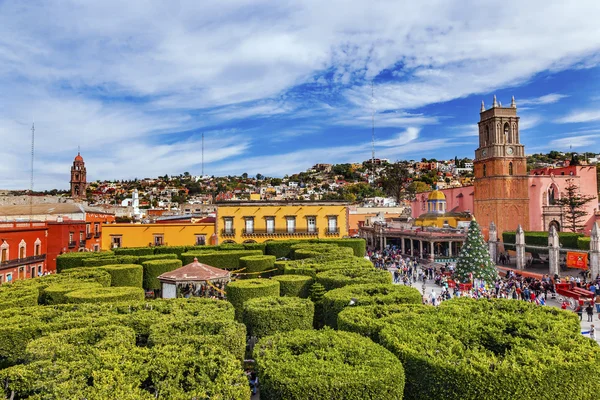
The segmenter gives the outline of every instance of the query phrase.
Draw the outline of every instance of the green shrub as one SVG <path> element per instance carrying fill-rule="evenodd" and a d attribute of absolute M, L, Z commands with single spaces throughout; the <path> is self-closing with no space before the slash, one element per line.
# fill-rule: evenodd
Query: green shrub
<path fill-rule="evenodd" d="M 137 264 L 141 264 L 146 261 L 155 260 L 169 259 L 173 260 L 174 259 L 178 259 L 177 255 L 173 253 L 169 253 L 165 254 L 161 254 L 142 256 L 138 257 Z"/>
<path fill-rule="evenodd" d="M 157 277 L 164 273 L 172 271 L 181 267 L 183 263 L 179 260 L 167 259 L 165 260 L 152 260 L 143 262 L 143 282 L 142 287 L 148 290 L 152 290 L 161 289 L 161 284 Z"/>
<path fill-rule="evenodd" d="M 150 333 L 148 342 L 150 346 L 167 345 L 190 345 L 199 349 L 205 346 L 217 346 L 227 350 L 240 360 L 244 359 L 246 344 L 246 326 L 238 322 L 229 320 L 215 319 L 205 316 L 182 319 L 177 319 L 154 324 L 150 328 Z"/>
<path fill-rule="evenodd" d="M 62 279 L 72 280 L 73 279 L 85 281 L 94 281 L 100 283 L 103 287 L 107 287 L 111 286 L 111 275 L 107 272 L 99 267 L 98 268 L 86 267 L 82 267 L 65 270 L 63 273 L 56 275 Z M 46 278 L 53 275 L 51 275 L 41 278 L 42 279 Z"/>
<path fill-rule="evenodd" d="M 284 273 L 289 274 L 308 275 L 314 278 L 318 273 L 334 269 L 361 268 L 373 269 L 373 264 L 371 261 L 364 258 L 354 257 L 348 258 L 334 260 L 323 260 L 309 259 L 290 261 L 284 266 Z"/>
<path fill-rule="evenodd" d="M 80 290 L 94 288 L 103 287 L 100 283 L 96 282 L 76 281 L 66 281 L 60 283 L 52 284 L 42 290 L 41 296 L 43 304 L 51 305 L 67 303 L 66 294 L 76 290 Z"/>
<path fill-rule="evenodd" d="M 106 265 L 114 264 L 118 262 L 118 261 L 117 257 L 95 257 L 91 258 L 86 258 L 82 260 L 82 267 L 96 267 Z"/>
<path fill-rule="evenodd" d="M 285 268 L 285 267 L 290 265 L 294 261 L 287 261 L 281 260 L 279 261 L 275 261 L 274 264 L 274 268 L 277 268 L 277 274 L 280 275 L 284 274 Z"/>
<path fill-rule="evenodd" d="M 142 256 L 149 255 L 153 255 L 154 253 L 154 248 L 152 247 L 132 247 L 128 248 L 117 248 L 113 249 L 115 255 L 120 256 L 125 255 Z"/>
<path fill-rule="evenodd" d="M 255 336 L 259 338 L 280 332 L 285 332 L 300 329 L 312 329 L 313 325 L 314 311 L 314 304 L 308 299 L 302 299 L 295 297 L 261 297 L 248 300 L 244 303 L 243 310 L 243 321 L 247 328 L 249 336 Z"/>
<path fill-rule="evenodd" d="M 130 255 L 121 255 L 117 257 L 117 263 L 120 264 L 137 264 L 139 259 L 139 257 L 138 256 Z"/>
<path fill-rule="evenodd" d="M 379 342 L 379 332 L 393 321 L 397 314 L 403 314 L 408 312 L 415 313 L 424 313 L 436 311 L 433 307 L 427 306 L 420 304 L 407 304 L 389 303 L 387 304 L 380 304 L 368 306 L 350 307 L 345 308 L 338 314 L 337 321 L 337 329 L 345 331 L 354 332 L 370 338 L 375 342 Z"/>
<path fill-rule="evenodd" d="M 67 253 L 59 255 L 56 259 L 57 268 L 57 272 L 61 272 L 68 269 L 82 267 L 83 265 L 83 259 L 92 258 L 105 258 L 114 254 L 112 251 L 105 251 L 101 252 L 75 252 Z"/>
<path fill-rule="evenodd" d="M 115 264 L 113 265 L 107 265 L 99 268 L 107 272 L 111 275 L 111 286 L 115 287 L 120 286 L 142 287 L 143 277 L 143 269 L 141 265 L 131 264 Z"/>
<path fill-rule="evenodd" d="M 529 246 L 535 246 L 548 247 L 548 232 L 544 231 L 527 231 L 524 233 L 525 239 L 525 244 Z M 559 241 L 562 246 L 567 249 L 578 249 L 578 239 L 584 236 L 582 235 L 584 234 L 568 232 L 559 232 Z M 511 245 L 516 243 L 516 236 L 515 232 L 503 232 L 502 237 L 504 243 Z"/>
<path fill-rule="evenodd" d="M 595 382 L 600 378 L 600 371 L 596 368 L 600 360 L 600 349 L 597 343 L 580 334 L 580 324 L 575 314 L 552 307 L 540 307 L 530 303 L 510 300 L 474 300 L 465 298 L 448 301 L 429 312 L 408 312 L 396 314 L 388 326 L 380 331 L 379 336 L 382 344 L 398 356 L 404 366 L 406 374 L 406 399 L 540 399 L 540 387 L 550 397 L 560 399 L 597 399 Z"/>
<path fill-rule="evenodd" d="M 358 306 L 378 304 L 422 304 L 422 295 L 417 289 L 401 285 L 383 284 L 361 284 L 359 285 L 350 285 L 327 292 L 323 298 L 324 323 L 334 328 L 338 328 L 338 314 L 345 308 L 349 306 L 351 301 L 353 301 L 353 306 Z"/>
<path fill-rule="evenodd" d="M 185 252 L 207 251 L 218 251 L 221 247 L 217 245 L 198 245 L 196 246 L 186 246 L 186 250 Z"/>
<path fill-rule="evenodd" d="M 375 284 L 379 283 L 384 284 L 392 284 L 392 277 L 389 271 L 363 268 L 344 268 L 342 269 L 334 269 L 318 273 L 316 276 L 316 280 L 324 286 L 326 290 L 330 290 L 343 287 L 348 285 L 359 284 L 365 284 L 370 283 Z"/>
<path fill-rule="evenodd" d="M 348 238 L 344 239 L 318 239 L 318 243 L 330 244 L 334 244 L 340 247 L 347 247 L 352 248 L 353 252 L 356 257 L 365 257 L 366 253 L 366 241 L 361 238 Z"/>
<path fill-rule="evenodd" d="M 124 286 L 122 287 L 106 287 L 91 289 L 79 290 L 67 293 L 65 296 L 69 303 L 90 303 L 109 302 L 132 301 L 142 301 L 145 297 L 145 291 L 140 287 L 136 287 Z"/>
<path fill-rule="evenodd" d="M 278 241 L 270 241 L 266 242 L 265 254 L 270 255 L 275 255 L 276 259 L 283 258 L 290 258 L 291 246 L 302 242 L 298 240 L 292 240 Z"/>
<path fill-rule="evenodd" d="M 330 399 L 360 400 L 364 399 L 379 400 L 403 399 L 404 383 L 403 366 L 391 353 L 368 339 L 353 333 L 335 331 L 327 329 L 322 331 L 308 330 L 301 330 L 269 336 L 260 340 L 254 350 L 261 391 L 261 399 L 268 400 L 284 399 L 289 400 L 309 399 L 313 400 Z"/>
<path fill-rule="evenodd" d="M 243 246 L 245 250 L 260 250 L 264 255 L 266 247 L 266 243 L 243 243 Z"/>
<path fill-rule="evenodd" d="M 265 271 L 274 270 L 275 256 L 265 255 L 253 255 L 239 258 L 239 262 L 240 268 L 245 269 L 241 272 L 244 274 L 250 274 L 246 276 L 253 277 L 257 277 L 261 272 Z"/>
<path fill-rule="evenodd" d="M 240 268 L 239 258 L 255 255 L 263 255 L 259 250 L 233 250 L 231 251 L 215 251 L 187 252 L 182 254 L 181 258 L 184 265 L 191 264 L 196 257 L 199 262 L 205 264 L 218 268 L 230 270 L 236 270 Z"/>
<path fill-rule="evenodd" d="M 309 294 L 309 290 L 313 283 L 313 279 L 309 276 L 299 275 L 281 275 L 272 277 L 272 279 L 278 281 L 280 284 L 280 296 L 289 296 L 294 297 L 307 298 Z"/>
<path fill-rule="evenodd" d="M 257 279 L 253 279 L 230 282 L 226 287 L 227 300 L 233 305 L 235 309 L 236 318 L 239 322 L 242 319 L 243 305 L 246 301 L 253 298 L 273 296 L 279 296 L 280 289 L 280 285 L 278 281 L 258 278 Z"/>
<path fill-rule="evenodd" d="M 174 254 L 178 257 L 183 253 L 187 251 L 188 246 L 159 246 L 154 248 L 154 253 L 155 255 L 168 254 Z"/>
<path fill-rule="evenodd" d="M 23 307 L 34 306 L 38 304 L 39 291 L 36 287 L 16 286 L 13 284 L 5 284 L 0 287 L 0 310 L 2 310 L 14 307 Z"/>
<path fill-rule="evenodd" d="M 218 246 L 218 250 L 221 251 L 244 250 L 245 250 L 245 248 L 243 244 L 226 243 Z"/>
<path fill-rule="evenodd" d="M 577 248 L 581 250 L 588 251 L 590 250 L 590 237 L 579 237 L 577 240 Z"/>

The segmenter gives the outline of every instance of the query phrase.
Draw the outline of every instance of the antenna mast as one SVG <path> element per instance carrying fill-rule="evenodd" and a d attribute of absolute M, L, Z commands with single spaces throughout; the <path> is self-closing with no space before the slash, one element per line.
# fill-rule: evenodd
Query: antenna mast
<path fill-rule="evenodd" d="M 202 165 L 201 172 L 202 178 L 204 175 L 204 133 L 202 133 Z"/>
<path fill-rule="evenodd" d="M 33 219 L 33 198 L 34 176 L 34 148 L 35 128 L 34 123 L 32 123 L 31 134 L 31 150 L 30 171 L 31 175 L 30 176 L 30 189 L 29 193 L 30 223 Z"/>
<path fill-rule="evenodd" d="M 371 104 L 372 102 L 372 157 L 371 161 L 372 165 L 372 176 L 373 182 L 374 184 L 375 176 L 375 166 L 374 162 L 375 156 L 375 109 L 374 88 L 374 84 L 372 80 L 371 84 L 372 94 Z"/>

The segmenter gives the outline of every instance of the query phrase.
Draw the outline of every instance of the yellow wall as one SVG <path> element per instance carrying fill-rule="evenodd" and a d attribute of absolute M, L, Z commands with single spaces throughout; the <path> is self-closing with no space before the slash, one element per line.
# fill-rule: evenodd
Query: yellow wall
<path fill-rule="evenodd" d="M 449 227 L 455 228 L 458 226 L 458 222 L 463 221 L 470 221 L 470 219 L 468 218 L 455 217 L 449 216 L 447 217 L 441 216 L 435 218 L 431 217 L 420 219 L 420 218 L 415 220 L 415 226 L 433 227 L 444 228 L 444 221 L 447 221 Z"/>
<path fill-rule="evenodd" d="M 260 200 L 261 196 L 260 198 L 260 193 L 251 193 L 250 196 L 250 200 L 255 201 Z"/>
<path fill-rule="evenodd" d="M 245 203 L 223 204 L 218 204 L 216 228 L 218 237 L 218 243 L 221 244 L 225 241 L 231 241 L 238 243 L 249 241 L 263 242 L 269 240 L 332 238 L 341 238 L 348 235 L 348 208 L 346 204 L 335 204 L 300 202 L 299 203 L 269 204 Z M 337 227 L 339 232 L 335 234 L 328 234 L 326 230 L 328 226 L 328 218 L 331 214 L 337 216 Z M 296 216 L 296 229 L 298 233 L 290 234 L 286 232 L 286 216 Z M 224 217 L 233 217 L 234 235 L 224 235 L 223 230 L 225 226 Z M 245 224 L 245 217 L 254 217 L 254 234 L 244 234 Z M 307 216 L 316 216 L 316 234 L 306 234 L 308 226 Z M 266 217 L 274 217 L 276 234 L 266 234 Z"/>
<path fill-rule="evenodd" d="M 192 245 L 196 245 L 196 235 L 206 235 L 206 244 L 211 244 L 211 238 L 215 232 L 215 228 L 214 224 L 194 224 L 190 223 L 180 224 L 123 224 L 108 224 L 102 225 L 102 250 L 110 250 L 112 247 L 112 237 L 117 236 L 121 236 L 121 247 L 145 247 L 154 242 L 154 238 L 155 234 L 162 234 L 164 238 L 164 244 L 171 246 Z"/>

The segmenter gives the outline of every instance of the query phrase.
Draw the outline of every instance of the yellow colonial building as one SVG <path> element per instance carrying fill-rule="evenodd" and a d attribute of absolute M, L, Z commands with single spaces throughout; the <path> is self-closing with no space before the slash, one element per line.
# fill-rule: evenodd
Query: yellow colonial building
<path fill-rule="evenodd" d="M 457 228 L 460 222 L 471 222 L 472 217 L 469 213 L 463 212 L 459 212 L 447 211 L 446 206 L 446 198 L 443 192 L 435 190 L 429 194 L 427 204 L 427 212 L 419 216 L 414 222 L 415 226 L 445 228 Z"/>
<path fill-rule="evenodd" d="M 227 202 L 218 203 L 215 227 L 218 239 L 218 244 L 227 243 L 262 242 L 270 240 L 327 238 L 338 238 L 347 237 L 349 228 L 348 219 L 348 203 L 333 201 L 313 201 L 291 202 L 286 201 L 242 202 Z"/>
<path fill-rule="evenodd" d="M 215 225 L 214 220 L 210 218 L 210 222 L 190 223 L 168 223 L 146 224 L 132 224 L 126 223 L 108 224 L 102 225 L 102 250 L 108 250 L 117 247 L 135 247 L 158 246 L 164 245 L 171 246 L 185 246 L 209 244 L 216 244 Z"/>

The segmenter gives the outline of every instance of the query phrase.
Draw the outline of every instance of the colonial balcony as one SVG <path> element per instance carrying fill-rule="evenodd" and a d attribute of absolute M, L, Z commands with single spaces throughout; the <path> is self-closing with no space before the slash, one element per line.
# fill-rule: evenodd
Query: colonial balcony
<path fill-rule="evenodd" d="M 86 239 L 83 239 L 79 241 L 80 243 L 79 242 L 79 247 L 85 247 L 86 243 Z"/>
<path fill-rule="evenodd" d="M 101 234 L 101 232 L 95 232 L 94 237 L 95 238 L 100 238 Z"/>
<path fill-rule="evenodd" d="M 243 237 L 258 237 L 263 236 L 273 237 L 296 236 L 318 236 L 318 229 L 270 229 L 256 230 L 258 229 L 249 230 L 243 229 L 242 234 Z"/>
<path fill-rule="evenodd" d="M 93 234 L 94 233 L 90 232 L 86 234 L 86 238 L 87 240 L 92 239 L 93 235 Z"/>
<path fill-rule="evenodd" d="M 43 262 L 46 258 L 46 254 L 32 256 L 4 261 L 0 263 L 0 269 L 12 268 L 20 266 L 39 262 Z"/>
<path fill-rule="evenodd" d="M 69 248 L 75 248 L 76 246 L 76 241 L 70 241 L 68 245 Z"/>
<path fill-rule="evenodd" d="M 327 228 L 325 231 L 325 235 L 328 236 L 337 236 L 341 233 L 340 232 L 339 228 L 335 228 L 333 229 Z"/>
<path fill-rule="evenodd" d="M 235 237 L 235 229 L 222 229 L 221 232 L 221 236 L 224 237 Z"/>

